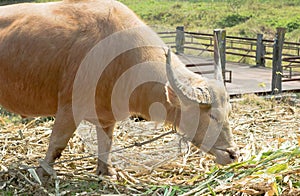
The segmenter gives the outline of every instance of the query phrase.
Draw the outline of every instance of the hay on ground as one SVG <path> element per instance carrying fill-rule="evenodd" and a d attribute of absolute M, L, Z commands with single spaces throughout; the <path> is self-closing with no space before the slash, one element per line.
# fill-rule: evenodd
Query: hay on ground
<path fill-rule="evenodd" d="M 0 116 L 0 191 L 5 194 L 25 194 L 48 195 L 54 194 L 67 195 L 71 193 L 78 195 L 110 194 L 165 195 L 211 195 L 259 195 L 263 194 L 274 195 L 300 195 L 300 109 L 299 105 L 289 105 L 286 101 L 282 102 L 273 100 L 268 101 L 255 96 L 246 96 L 242 100 L 233 103 L 233 111 L 231 117 L 231 122 L 235 139 L 241 150 L 240 162 L 228 166 L 222 167 L 215 164 L 212 156 L 203 153 L 198 149 L 175 134 L 166 136 L 142 147 L 135 147 L 111 154 L 113 165 L 117 172 L 116 176 L 111 177 L 95 175 L 96 158 L 92 157 L 74 161 L 69 161 L 54 165 L 58 178 L 45 186 L 41 186 L 34 177 L 34 170 L 28 168 L 39 165 L 38 161 L 44 157 L 47 147 L 53 121 L 43 121 L 35 119 L 24 125 L 20 121 L 4 116 Z M 114 136 L 114 149 L 119 149 L 125 146 L 151 139 L 170 129 L 153 122 L 137 122 L 129 119 L 117 124 Z M 87 123 L 83 123 L 64 151 L 60 161 L 96 154 L 96 144 L 94 127 Z"/>

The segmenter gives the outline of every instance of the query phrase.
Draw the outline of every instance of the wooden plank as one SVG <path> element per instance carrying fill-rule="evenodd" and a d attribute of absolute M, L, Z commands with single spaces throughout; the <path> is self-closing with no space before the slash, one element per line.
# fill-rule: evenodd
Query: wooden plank
<path fill-rule="evenodd" d="M 265 47 L 263 43 L 263 34 L 257 34 L 257 38 L 256 51 L 256 66 L 263 66 L 264 68 L 265 64 L 265 60 L 264 58 L 265 52 Z"/>
<path fill-rule="evenodd" d="M 212 63 L 199 63 L 195 64 L 186 64 L 186 67 L 192 67 L 205 66 L 211 66 L 214 64 Z"/>
<path fill-rule="evenodd" d="M 300 59 L 300 56 L 294 56 L 292 57 L 288 57 L 281 59 L 284 60 L 288 61 L 291 60 L 296 60 Z"/>
<path fill-rule="evenodd" d="M 288 79 L 283 79 L 282 82 L 287 82 L 296 81 L 300 81 L 300 78 L 290 78 Z"/>
<path fill-rule="evenodd" d="M 271 90 L 273 94 L 277 94 L 282 92 L 282 73 L 283 75 L 282 68 L 282 50 L 284 42 L 285 30 L 287 29 L 283 28 L 277 28 L 277 31 L 276 36 L 274 42 L 273 54 L 272 69 L 272 88 Z"/>
<path fill-rule="evenodd" d="M 230 46 L 225 48 L 228 50 L 237 50 L 245 52 L 245 51 L 248 52 L 254 52 L 252 53 L 256 52 L 256 50 L 252 50 L 248 48 L 245 48 L 235 47 Z M 242 53 L 241 55 L 243 55 Z"/>
<path fill-rule="evenodd" d="M 158 32 L 156 33 L 160 35 L 163 34 L 174 34 L 175 36 L 176 32 L 174 31 L 166 31 L 164 32 Z"/>
<path fill-rule="evenodd" d="M 184 53 L 184 47 L 185 41 L 184 28 L 183 26 L 179 26 L 177 27 L 176 28 L 176 53 L 179 54 Z"/>

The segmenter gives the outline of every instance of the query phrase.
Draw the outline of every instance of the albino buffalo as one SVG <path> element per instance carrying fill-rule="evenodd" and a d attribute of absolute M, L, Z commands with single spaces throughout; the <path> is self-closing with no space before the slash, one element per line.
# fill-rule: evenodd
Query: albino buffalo
<path fill-rule="evenodd" d="M 4 108 L 24 116 L 55 116 L 55 122 L 51 136 L 48 150 L 44 161 L 51 165 L 61 154 L 80 122 L 85 119 L 97 125 L 98 154 L 99 153 L 97 174 L 109 174 L 109 157 L 108 153 L 111 148 L 114 125 L 118 121 L 123 119 L 132 114 L 137 114 L 146 119 L 174 123 L 180 131 L 188 137 L 193 144 L 216 157 L 216 162 L 223 165 L 231 163 L 237 159 L 237 150 L 234 144 L 228 118 L 231 108 L 225 88 L 222 82 L 214 79 L 207 79 L 188 70 L 174 54 L 167 56 L 172 63 L 166 63 L 166 47 L 156 34 L 152 31 L 129 9 L 121 3 L 111 0 L 69 0 L 69 1 L 46 3 L 29 3 L 5 6 L 0 7 L 0 103 Z M 39 173 L 40 177 L 47 176 L 47 172 L 40 168 Z"/>

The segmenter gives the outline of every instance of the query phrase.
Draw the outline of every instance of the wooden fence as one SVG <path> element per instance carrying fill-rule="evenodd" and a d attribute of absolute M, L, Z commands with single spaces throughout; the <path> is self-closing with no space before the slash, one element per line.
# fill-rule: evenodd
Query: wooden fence
<path fill-rule="evenodd" d="M 271 61 L 273 69 L 272 90 L 275 94 L 275 91 L 281 92 L 281 82 L 300 80 L 300 73 L 295 71 L 300 68 L 300 43 L 292 42 L 284 42 L 285 28 L 277 28 L 277 32 L 274 40 L 264 39 L 262 34 L 258 34 L 256 38 L 251 38 L 231 36 L 226 36 L 226 32 L 224 42 L 225 46 L 224 55 L 231 55 L 240 57 L 237 62 L 241 62 L 246 58 L 252 59 L 256 67 L 257 66 L 265 66 L 267 61 Z M 211 53 L 215 52 L 214 45 L 214 34 L 201 33 L 184 31 L 184 27 L 176 27 L 176 31 L 162 32 L 157 32 L 165 42 L 173 48 L 175 48 L 177 53 L 189 53 L 195 55 L 201 55 L 206 52 Z"/>

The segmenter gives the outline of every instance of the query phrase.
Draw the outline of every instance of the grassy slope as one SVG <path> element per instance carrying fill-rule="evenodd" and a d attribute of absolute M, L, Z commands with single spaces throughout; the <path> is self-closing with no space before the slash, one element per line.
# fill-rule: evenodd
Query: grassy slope
<path fill-rule="evenodd" d="M 151 25 L 157 25 L 172 30 L 179 25 L 184 25 L 187 30 L 194 31 L 208 32 L 211 33 L 214 28 L 225 28 L 229 35 L 239 35 L 249 37 L 256 37 L 256 33 L 263 33 L 266 38 L 273 38 L 274 36 L 276 27 L 285 27 L 289 30 L 286 35 L 286 40 L 300 42 L 300 0 L 225 0 L 152 0 L 119 0 L 136 12 L 144 21 Z M 23 0 L 4 0 L 0 2 L 20 2 Z M 35 2 L 56 1 L 54 0 L 30 0 Z M 228 2 L 240 2 L 236 4 L 231 4 Z"/>
<path fill-rule="evenodd" d="M 158 25 L 174 29 L 175 26 L 179 25 L 183 25 L 189 30 L 195 30 L 203 32 L 211 32 L 215 28 L 226 28 L 229 35 L 239 35 L 251 37 L 256 37 L 256 33 L 263 33 L 266 38 L 273 38 L 276 27 L 287 27 L 288 31 L 286 35 L 286 39 L 292 41 L 300 41 L 300 0 L 284 0 L 280 1 L 274 0 L 244 0 L 244 3 L 240 3 L 241 7 L 237 6 L 230 6 L 229 3 L 213 1 L 178 1 L 156 0 L 119 0 L 128 6 L 133 10 L 144 20 L 151 25 Z"/>

